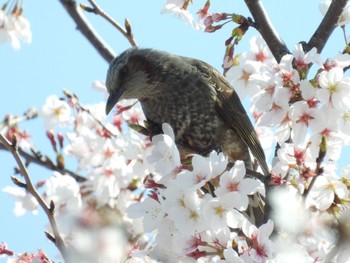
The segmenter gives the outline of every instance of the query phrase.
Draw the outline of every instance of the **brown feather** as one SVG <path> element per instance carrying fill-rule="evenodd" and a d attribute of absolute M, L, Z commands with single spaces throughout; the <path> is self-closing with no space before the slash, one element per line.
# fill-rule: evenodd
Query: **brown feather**
<path fill-rule="evenodd" d="M 194 60 L 195 65 L 201 72 L 202 70 L 204 76 L 214 76 L 206 79 L 214 88 L 216 92 L 216 109 L 222 119 L 231 129 L 235 130 L 244 141 L 254 156 L 257 160 L 263 171 L 264 175 L 268 176 L 269 170 L 266 161 L 265 155 L 253 126 L 237 94 L 224 77 L 217 71 L 207 64 L 201 61 Z"/>

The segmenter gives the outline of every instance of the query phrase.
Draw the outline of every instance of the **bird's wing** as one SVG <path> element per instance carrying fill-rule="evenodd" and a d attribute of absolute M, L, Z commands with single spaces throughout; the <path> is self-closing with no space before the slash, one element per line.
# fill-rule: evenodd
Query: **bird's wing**
<path fill-rule="evenodd" d="M 266 162 L 265 155 L 255 131 L 253 126 L 241 103 L 237 94 L 233 89 L 232 91 L 219 89 L 217 92 L 217 102 L 216 107 L 217 111 L 227 125 L 236 131 L 245 142 L 260 165 L 265 175 L 269 175 L 269 170 Z M 226 80 L 222 82 L 226 84 Z"/>
<path fill-rule="evenodd" d="M 235 130 L 244 141 L 249 148 L 253 155 L 257 160 L 263 171 L 266 176 L 270 173 L 266 162 L 265 155 L 253 126 L 237 94 L 222 74 L 209 65 L 201 61 L 198 61 L 198 69 L 203 72 L 207 79 L 214 88 L 217 94 L 216 105 L 216 109 L 223 120 L 229 127 Z"/>

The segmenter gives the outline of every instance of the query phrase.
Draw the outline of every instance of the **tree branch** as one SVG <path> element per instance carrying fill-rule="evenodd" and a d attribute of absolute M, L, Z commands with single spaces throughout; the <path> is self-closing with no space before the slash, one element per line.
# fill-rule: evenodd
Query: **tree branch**
<path fill-rule="evenodd" d="M 92 6 L 93 8 L 86 7 L 86 6 L 81 4 L 80 6 L 85 10 L 89 12 L 91 12 L 102 17 L 106 20 L 120 32 L 129 42 L 133 47 L 137 47 L 137 45 L 134 39 L 129 21 L 125 18 L 125 29 L 103 10 L 98 6 L 94 0 L 88 0 Z"/>
<path fill-rule="evenodd" d="M 20 171 L 23 176 L 25 180 L 25 184 L 20 181 L 14 177 L 12 179 L 15 184 L 21 187 L 25 187 L 26 191 L 32 195 L 37 201 L 46 214 L 48 218 L 53 232 L 54 240 L 56 246 L 59 250 L 63 258 L 66 262 L 69 262 L 67 258 L 67 249 L 63 240 L 59 233 L 57 225 L 54 216 L 54 205 L 52 200 L 49 207 L 37 191 L 31 180 L 25 165 L 22 161 L 20 156 L 15 142 L 11 143 L 0 133 L 0 141 L 4 147 L 11 152 L 17 163 L 19 167 Z"/>
<path fill-rule="evenodd" d="M 256 28 L 262 36 L 266 42 L 273 55 L 278 62 L 280 62 L 283 56 L 290 53 L 286 45 L 276 31 L 271 22 L 260 0 L 244 0 L 250 12 L 254 19 L 255 25 L 256 23 Z"/>
<path fill-rule="evenodd" d="M 95 48 L 102 57 L 109 63 L 111 62 L 116 55 L 116 53 L 106 44 L 93 27 L 89 22 L 83 13 L 81 7 L 77 5 L 76 0 L 59 0 L 64 7 L 68 13 L 75 22 L 77 26 L 77 28 L 87 39 Z"/>
<path fill-rule="evenodd" d="M 315 46 L 319 54 L 320 53 L 321 53 L 327 41 L 336 27 L 338 26 L 338 22 L 344 8 L 348 1 L 349 0 L 333 0 L 328 10 L 320 24 L 307 44 L 305 52 L 311 51 L 310 50 Z"/>
<path fill-rule="evenodd" d="M 26 160 L 26 162 L 34 163 L 50 170 L 56 171 L 62 174 L 67 174 L 71 176 L 78 182 L 82 182 L 86 181 L 86 178 L 72 171 L 65 169 L 61 169 L 55 165 L 50 161 L 46 160 L 43 160 L 42 156 L 39 155 L 41 154 L 36 153 L 33 155 L 25 151 L 20 148 L 15 149 L 17 150 L 18 154 Z M 5 150 L 9 151 L 8 147 L 2 143 L 0 143 L 0 150 Z"/>
<path fill-rule="evenodd" d="M 321 166 L 323 162 L 326 155 L 327 149 L 327 140 L 325 136 L 323 135 L 321 139 L 320 148 L 318 156 L 316 159 L 316 164 L 315 175 L 311 180 L 310 184 L 308 186 L 305 190 L 303 194 L 304 197 L 306 198 L 310 192 L 318 176 L 319 176 L 323 173 L 323 169 Z"/>

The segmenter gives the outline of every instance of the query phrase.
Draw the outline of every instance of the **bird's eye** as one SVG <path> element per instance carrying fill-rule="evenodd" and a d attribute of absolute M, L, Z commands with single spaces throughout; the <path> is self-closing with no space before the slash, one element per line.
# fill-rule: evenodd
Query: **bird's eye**
<path fill-rule="evenodd" d="M 128 67 L 126 65 L 124 66 L 121 68 L 120 67 L 119 74 L 119 78 L 124 79 L 127 75 L 129 71 Z"/>

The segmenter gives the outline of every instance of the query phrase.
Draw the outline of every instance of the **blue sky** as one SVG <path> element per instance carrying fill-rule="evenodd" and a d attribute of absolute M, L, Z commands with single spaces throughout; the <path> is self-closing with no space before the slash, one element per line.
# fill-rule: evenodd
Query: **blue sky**
<path fill-rule="evenodd" d="M 76 29 L 74 23 L 57 0 L 37 1 L 23 0 L 25 8 L 24 15 L 30 22 L 34 41 L 29 45 L 23 44 L 20 51 L 14 51 L 9 44 L 0 44 L 0 111 L 1 119 L 7 113 L 20 115 L 32 106 L 39 109 L 48 95 L 55 94 L 61 96 L 64 87 L 77 94 L 83 103 L 98 103 L 104 99 L 102 95 L 95 92 L 90 88 L 93 80 L 104 80 L 108 65 Z M 221 70 L 224 42 L 229 36 L 232 23 L 216 33 L 210 34 L 197 31 L 170 15 L 161 15 L 160 11 L 166 0 L 148 1 L 138 0 L 118 1 L 98 0 L 99 5 L 119 22 L 123 23 L 125 16 L 130 20 L 137 43 L 142 47 L 150 47 L 169 51 L 181 55 L 189 56 L 201 59 Z M 28 214 L 22 217 L 15 217 L 12 212 L 14 201 L 0 190 L 0 241 L 5 241 L 10 248 L 18 252 L 33 251 L 43 248 L 53 259 L 57 253 L 56 248 L 47 241 L 43 233 L 47 220 L 41 210 L 38 216 Z M 318 8 L 319 0 L 302 0 L 286 1 L 266 0 L 264 3 L 273 23 L 290 49 L 299 41 L 308 40 L 322 18 Z M 130 47 L 127 41 L 103 19 L 92 14 L 86 14 L 109 45 L 118 53 Z M 22 125 L 32 136 L 37 149 L 52 156 L 52 150 L 46 138 L 42 119 L 38 119 Z M 10 176 L 16 163 L 8 153 L 0 151 L 0 189 L 11 184 Z M 212 0 L 212 11 L 237 13 L 249 15 L 242 1 Z M 337 29 L 324 51 L 322 58 L 333 56 L 341 51 L 344 45 L 341 30 Z M 29 171 L 34 182 L 52 175 L 50 171 L 31 165 Z M 236 53 L 246 51 L 250 37 L 257 34 L 252 28 L 236 50 Z M 194 11 L 206 1 L 195 0 L 196 5 Z M 0 6 L 6 1 L 0 0 Z"/>

